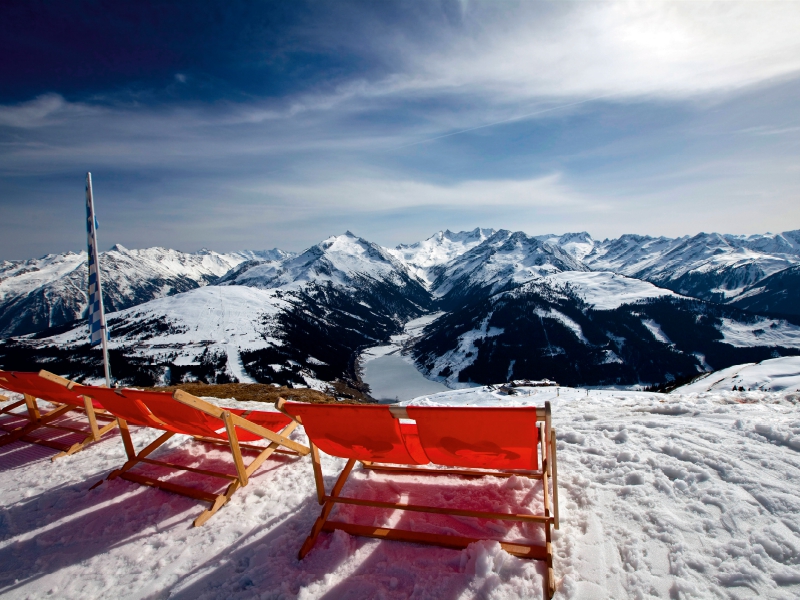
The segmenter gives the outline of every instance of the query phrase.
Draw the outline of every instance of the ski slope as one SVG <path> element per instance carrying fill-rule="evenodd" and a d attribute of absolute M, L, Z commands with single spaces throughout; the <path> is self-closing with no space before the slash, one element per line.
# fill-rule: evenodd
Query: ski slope
<path fill-rule="evenodd" d="M 796 598 L 800 593 L 800 397 L 797 393 L 727 392 L 670 395 L 557 388 L 520 388 L 512 397 L 483 386 L 414 399 L 415 404 L 536 405 L 551 401 L 558 442 L 561 526 L 554 539 L 557 598 Z M 232 500 L 202 528 L 191 528 L 191 519 L 203 509 L 196 501 L 119 480 L 88 489 L 125 460 L 120 438 L 114 436 L 79 454 L 50 462 L 50 450 L 19 443 L 0 448 L 0 594 L 15 598 L 376 598 L 543 598 L 543 564 L 510 557 L 489 541 L 461 551 L 325 534 L 304 562 L 295 555 L 318 513 L 309 459 L 271 458 Z M 497 481 L 448 479 L 436 482 L 420 477 L 393 478 L 356 471 L 345 491 L 355 496 L 397 501 L 409 495 L 431 502 L 525 510 L 538 510 L 527 501 L 538 484 L 522 478 Z M 420 517 L 391 513 L 359 513 L 369 522 L 496 536 L 542 538 L 540 529 L 439 516 Z M 225 455 L 173 438 L 159 456 L 205 466 L 225 460 Z M 329 487 L 344 461 L 323 455 L 323 469 Z M 136 429 L 133 436 L 139 448 L 158 433 Z M 302 430 L 292 436 L 304 442 Z"/>
<path fill-rule="evenodd" d="M 724 391 L 742 388 L 746 390 L 793 392 L 800 392 L 800 357 L 795 356 L 766 360 L 759 363 L 749 363 L 732 367 L 708 374 L 687 385 L 681 387 L 678 391 L 684 393 L 698 393 L 716 391 Z"/>
<path fill-rule="evenodd" d="M 609 272 L 597 271 L 588 272 L 570 271 L 565 271 L 546 276 L 545 280 L 555 284 L 568 285 L 588 304 L 599 310 L 612 310 L 622 305 L 652 298 L 667 296 L 676 297 L 680 296 L 669 290 L 658 287 L 648 282 Z"/>

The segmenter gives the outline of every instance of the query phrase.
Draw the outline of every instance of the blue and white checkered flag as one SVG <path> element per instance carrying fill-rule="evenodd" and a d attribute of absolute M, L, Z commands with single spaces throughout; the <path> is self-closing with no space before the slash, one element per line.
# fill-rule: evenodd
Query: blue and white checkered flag
<path fill-rule="evenodd" d="M 90 333 L 90 345 L 94 346 L 102 342 L 102 333 L 105 329 L 105 320 L 99 270 L 96 232 L 98 225 L 94 212 L 91 177 L 91 173 L 87 173 L 86 182 L 86 200 L 88 247 L 88 317 Z M 107 339 L 109 333 L 106 331 Z"/>

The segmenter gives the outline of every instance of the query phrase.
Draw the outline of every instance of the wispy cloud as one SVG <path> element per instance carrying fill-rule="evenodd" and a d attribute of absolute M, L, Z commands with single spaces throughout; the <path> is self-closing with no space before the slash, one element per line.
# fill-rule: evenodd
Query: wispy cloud
<path fill-rule="evenodd" d="M 0 256 L 17 256 L 82 245 L 81 196 L 83 171 L 93 170 L 100 204 L 107 203 L 103 235 L 130 246 L 153 244 L 228 248 L 282 245 L 296 250 L 335 231 L 351 228 L 385 243 L 408 241 L 441 228 L 482 225 L 543 231 L 586 229 L 596 235 L 616 235 L 623 230 L 670 234 L 715 228 L 715 218 L 728 229 L 797 227 L 780 224 L 800 217 L 792 207 L 800 190 L 796 137 L 800 111 L 796 101 L 800 79 L 800 2 L 435 3 L 350 5 L 319 5 L 277 37 L 253 26 L 258 44 L 223 64 L 243 64 L 240 80 L 225 81 L 219 63 L 213 72 L 188 64 L 164 67 L 165 78 L 70 94 L 55 88 L 19 102 L 0 104 L 0 207 L 14 216 L 0 223 Z M 255 76 L 278 79 L 261 94 L 249 82 Z M 63 233 L 64 214 L 76 214 L 75 234 Z M 749 202 L 769 202 L 771 210 L 754 216 Z M 274 36 L 268 56 L 258 49 Z"/>
<path fill-rule="evenodd" d="M 32 100 L 14 105 L 0 105 L 0 126 L 23 129 L 41 127 L 54 124 L 58 118 L 62 119 L 92 111 L 88 106 L 74 103 L 68 103 L 60 94 L 48 93 L 37 97 Z"/>
<path fill-rule="evenodd" d="M 792 2 L 581 2 L 567 3 L 547 13 L 534 3 L 520 6 L 518 11 L 504 11 L 501 5 L 493 5 L 496 10 L 465 11 L 465 28 L 469 35 L 453 35 L 432 52 L 404 48 L 407 72 L 390 78 L 380 84 L 387 94 L 400 91 L 426 93 L 450 90 L 459 94 L 470 91 L 511 101 L 552 96 L 565 97 L 592 97 L 605 94 L 624 96 L 661 95 L 669 97 L 683 97 L 718 91 L 727 91 L 797 73 L 800 68 L 800 6 Z"/>
<path fill-rule="evenodd" d="M 581 195 L 564 183 L 561 173 L 554 173 L 540 178 L 521 180 L 468 180 L 449 185 L 429 183 L 407 179 L 401 180 L 384 177 L 337 179 L 333 177 L 304 184 L 266 183 L 240 189 L 244 192 L 259 195 L 279 205 L 301 207 L 315 211 L 323 207 L 340 207 L 355 211 L 389 211 L 412 208 L 423 208 L 427 206 L 472 208 L 477 207 L 547 207 L 552 209 L 565 208 L 599 211 L 609 208 L 601 202 Z"/>

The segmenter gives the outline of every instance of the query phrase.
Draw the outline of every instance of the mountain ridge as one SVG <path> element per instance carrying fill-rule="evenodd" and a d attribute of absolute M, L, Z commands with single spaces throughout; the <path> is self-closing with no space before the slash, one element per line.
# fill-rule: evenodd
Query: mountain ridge
<path fill-rule="evenodd" d="M 100 253 L 100 264 L 106 311 L 113 312 L 160 297 L 183 292 L 212 283 L 243 261 L 260 257 L 272 256 L 277 250 L 244 252 L 223 254 L 209 250 L 187 253 L 160 247 L 130 250 L 116 243 L 110 250 Z M 67 252 L 24 261 L 5 261 L 0 264 L 0 337 L 34 333 L 50 327 L 61 325 L 85 316 L 87 279 L 86 253 Z"/>
<path fill-rule="evenodd" d="M 192 378 L 214 381 L 251 380 L 287 385 L 324 387 L 338 381 L 342 388 L 363 390 L 356 359 L 364 348 L 385 343 L 409 320 L 435 310 L 446 314 L 430 324 L 409 351 L 424 374 L 452 385 L 501 379 L 549 377 L 576 384 L 658 384 L 727 365 L 800 352 L 800 333 L 782 318 L 755 315 L 702 298 L 725 286 L 747 291 L 748 303 L 776 290 L 758 284 L 800 263 L 800 232 L 751 236 L 704 234 L 671 238 L 630 235 L 597 242 L 586 232 L 532 236 L 522 232 L 478 228 L 462 232 L 441 231 L 420 242 L 387 249 L 350 232 L 332 236 L 298 254 L 277 250 L 219 254 L 206 249 L 189 255 L 164 249 L 129 250 L 118 245 L 104 254 L 110 269 L 104 293 L 110 296 L 108 318 L 117 377 L 130 384 L 173 383 Z M 98 369 L 97 355 L 86 346 L 84 324 L 0 341 L 0 365 L 7 367 L 44 359 L 70 376 L 85 377 Z M 35 291 L 45 289 L 49 272 L 38 264 L 0 263 L 1 286 L 18 277 Z M 80 299 L 82 281 L 76 276 L 80 253 L 48 256 L 57 282 Z M 696 331 L 695 338 L 683 336 L 681 327 Z M 50 289 L 52 315 L 58 290 Z"/>

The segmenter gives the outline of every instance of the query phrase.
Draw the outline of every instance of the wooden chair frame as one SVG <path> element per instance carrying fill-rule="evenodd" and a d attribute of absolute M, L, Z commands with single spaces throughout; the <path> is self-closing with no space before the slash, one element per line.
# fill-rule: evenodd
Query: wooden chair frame
<path fill-rule="evenodd" d="M 90 490 L 106 481 L 118 478 L 167 491 L 209 503 L 211 507 L 201 513 L 193 522 L 194 527 L 201 526 L 226 504 L 238 489 L 247 485 L 250 477 L 263 462 L 274 452 L 298 456 L 307 455 L 311 449 L 287 438 L 298 424 L 292 421 L 278 433 L 265 428 L 181 390 L 177 390 L 173 395 L 174 400 L 203 412 L 224 422 L 228 441 L 199 436 L 191 436 L 195 441 L 229 447 L 233 459 L 236 475 L 176 464 L 147 457 L 177 433 L 167 430 L 155 440 L 137 453 L 130 435 L 128 424 L 124 419 L 117 417 L 123 442 L 128 460 L 121 468 L 111 472 L 106 479 L 96 483 Z M 194 488 L 131 472 L 138 464 L 149 464 L 176 471 L 185 471 L 231 481 L 223 493 L 215 494 Z M 236 426 L 262 437 L 271 443 L 266 447 L 239 442 L 236 432 Z M 256 453 L 255 457 L 245 466 L 242 450 Z"/>
<path fill-rule="evenodd" d="M 352 535 L 399 541 L 413 542 L 464 550 L 469 544 L 485 538 L 473 538 L 444 534 L 434 534 L 389 528 L 358 525 L 329 520 L 330 514 L 337 503 L 378 508 L 500 520 L 541 523 L 545 530 L 546 546 L 519 544 L 497 540 L 505 551 L 515 556 L 545 561 L 547 566 L 547 594 L 550 599 L 555 591 L 555 581 L 553 568 L 551 527 L 559 528 L 555 430 L 551 426 L 551 409 L 548 401 L 544 408 L 536 408 L 539 425 L 539 443 L 541 455 L 541 468 L 536 471 L 497 471 L 462 469 L 437 469 L 421 467 L 397 466 L 349 459 L 329 494 L 325 490 L 318 447 L 310 440 L 312 463 L 318 501 L 322 509 L 298 555 L 301 560 L 309 553 L 321 532 L 340 530 Z M 516 514 L 465 510 L 366 500 L 341 496 L 342 490 L 356 462 L 361 462 L 363 469 L 420 475 L 453 475 L 475 478 L 487 476 L 508 478 L 515 475 L 542 480 L 544 513 L 540 515 Z M 410 419 L 405 407 L 393 406 L 388 408 L 395 419 Z M 285 401 L 281 398 L 276 405 L 281 411 Z M 550 480 L 552 484 L 553 501 L 551 506 L 550 497 Z M 302 418 L 292 417 L 301 424 Z"/>
<path fill-rule="evenodd" d="M 89 445 L 100 440 L 102 436 L 114 429 L 117 425 L 116 419 L 105 411 L 94 407 L 90 398 L 83 396 L 83 407 L 42 399 L 54 405 L 53 409 L 42 415 L 37 403 L 37 398 L 24 392 L 23 399 L 3 408 L 0 413 L 25 418 L 19 413 L 10 412 L 24 403 L 27 409 L 29 423 L 17 428 L 9 428 L 0 423 L 0 429 L 9 433 L 0 439 L 0 448 L 18 440 L 44 446 L 61 451 L 50 459 L 53 460 L 74 454 Z M 82 440 L 73 444 L 39 438 L 29 434 L 40 428 L 46 428 L 81 434 L 85 436 Z M 85 415 L 89 426 L 88 430 L 52 422 L 59 417 L 72 411 Z M 42 369 L 38 374 L 42 378 L 62 385 L 70 389 L 77 383 Z"/>

